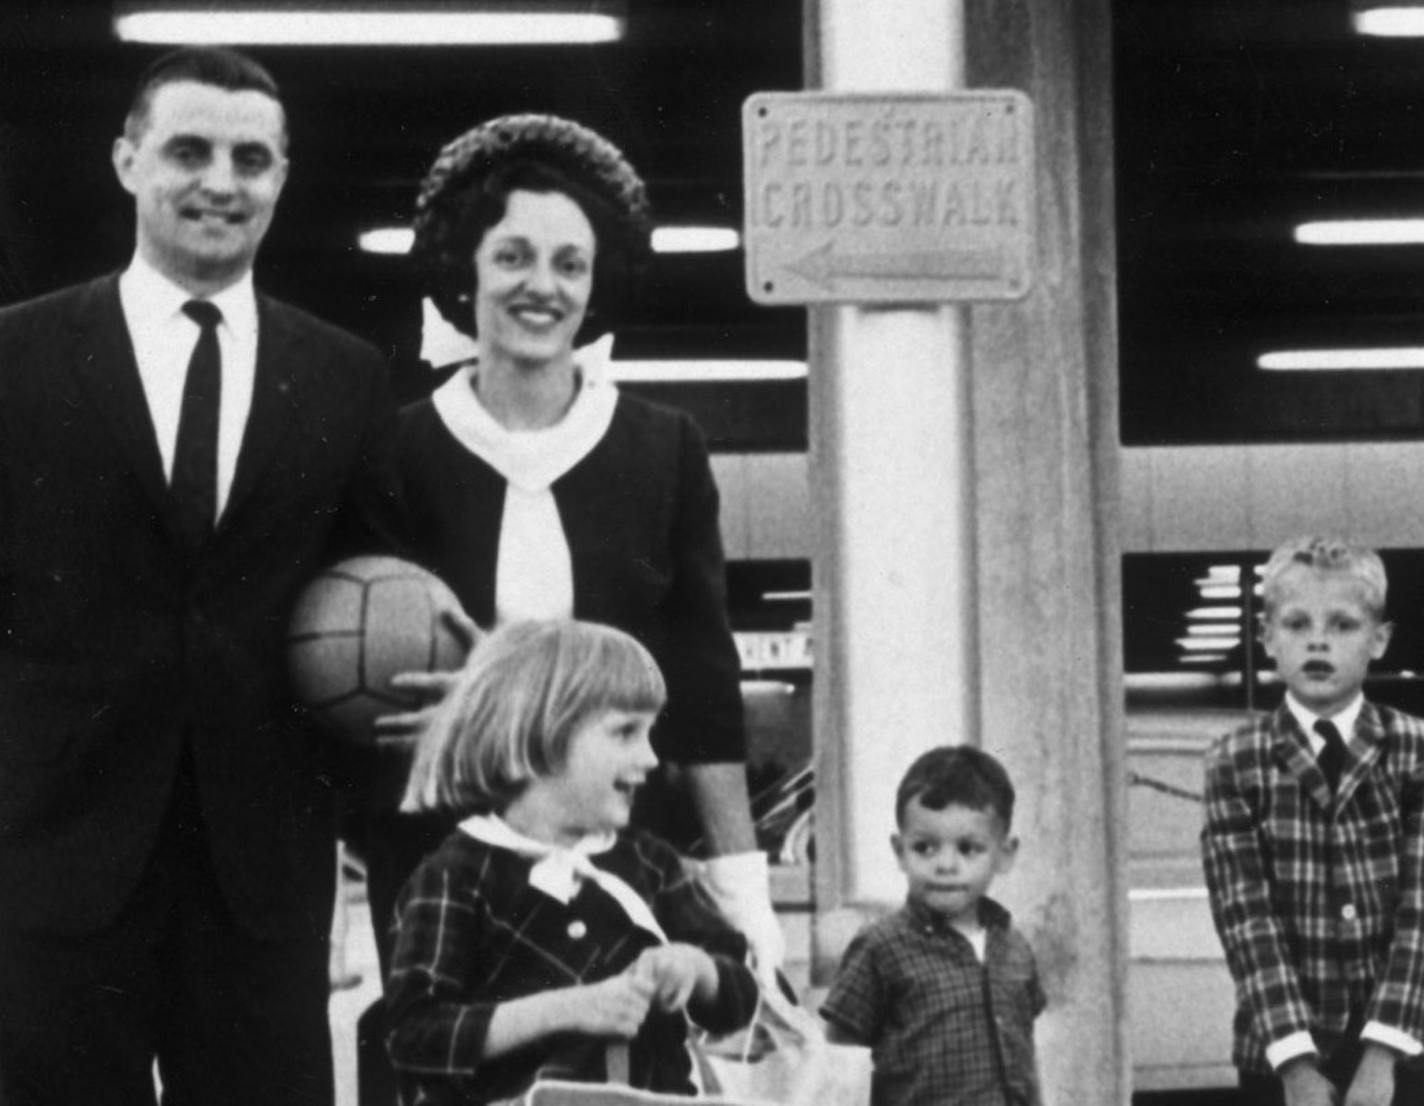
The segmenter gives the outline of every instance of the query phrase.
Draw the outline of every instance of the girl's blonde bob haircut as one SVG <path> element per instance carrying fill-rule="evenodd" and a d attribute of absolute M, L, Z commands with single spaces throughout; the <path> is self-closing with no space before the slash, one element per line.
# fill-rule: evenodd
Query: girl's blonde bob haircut
<path fill-rule="evenodd" d="M 500 812 L 534 779 L 556 773 L 564 766 L 571 738 L 589 720 L 610 711 L 659 712 L 667 699 L 664 679 L 649 651 L 628 634 L 607 626 L 574 620 L 534 620 L 509 623 L 480 639 L 419 740 L 401 806 L 402 811 Z"/>

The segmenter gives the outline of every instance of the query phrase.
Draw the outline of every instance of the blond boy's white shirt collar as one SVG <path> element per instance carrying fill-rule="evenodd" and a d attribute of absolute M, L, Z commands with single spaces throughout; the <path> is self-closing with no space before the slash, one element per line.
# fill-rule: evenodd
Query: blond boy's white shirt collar
<path fill-rule="evenodd" d="M 182 313 L 182 306 L 196 297 L 168 279 L 137 254 L 119 279 L 119 297 L 167 479 L 171 478 L 185 380 L 190 357 L 200 331 L 196 323 Z M 219 515 L 227 504 L 251 407 L 256 368 L 258 320 L 254 285 L 250 271 L 234 284 L 209 298 L 223 314 L 217 330 L 222 368 L 219 416 L 217 508 Z"/>
<path fill-rule="evenodd" d="M 1294 717 L 1310 744 L 1312 751 L 1318 755 L 1325 741 L 1314 729 L 1315 722 L 1323 717 L 1311 711 L 1298 701 L 1291 693 L 1287 691 L 1284 704 Z M 1360 713 L 1364 704 L 1364 696 L 1360 692 L 1347 706 L 1328 718 L 1337 728 L 1346 744 L 1350 742 Z"/>

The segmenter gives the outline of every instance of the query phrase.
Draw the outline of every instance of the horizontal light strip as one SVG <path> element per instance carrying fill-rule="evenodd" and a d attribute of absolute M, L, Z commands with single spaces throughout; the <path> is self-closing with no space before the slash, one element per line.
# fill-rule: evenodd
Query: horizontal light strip
<path fill-rule="evenodd" d="M 1231 650 L 1240 643 L 1240 638 L 1235 636 L 1229 637 L 1203 637 L 1194 637 L 1177 638 L 1176 641 L 1180 648 L 1192 652 L 1207 652 L 1225 650 Z"/>
<path fill-rule="evenodd" d="M 1130 901 L 1206 900 L 1208 896 L 1207 888 L 1202 887 L 1168 888 L 1157 889 L 1145 888 L 1129 889 L 1128 896 Z"/>
<path fill-rule="evenodd" d="M 769 602 L 783 602 L 804 601 L 812 599 L 812 591 L 804 590 L 770 591 L 763 593 L 762 599 Z"/>
<path fill-rule="evenodd" d="M 1352 13 L 1352 19 L 1355 30 L 1360 34 L 1387 37 L 1409 37 L 1424 36 L 1424 9 L 1410 6 L 1391 6 L 1370 8 Z"/>
<path fill-rule="evenodd" d="M 1232 622 L 1192 622 L 1186 627 L 1188 635 L 1235 635 L 1239 637 L 1239 624 Z"/>
<path fill-rule="evenodd" d="M 661 226 L 654 229 L 652 236 L 652 247 L 655 253 L 666 254 L 683 253 L 724 252 L 737 249 L 741 243 L 740 234 L 732 228 L 707 226 Z"/>
<path fill-rule="evenodd" d="M 654 251 L 661 254 L 719 252 L 734 250 L 740 246 L 740 234 L 731 228 L 679 226 L 656 227 L 651 238 Z M 369 229 L 358 234 L 358 244 L 363 251 L 377 254 L 400 255 L 408 253 L 413 239 L 413 231 L 406 227 L 390 226 Z"/>
<path fill-rule="evenodd" d="M 614 380 L 632 382 L 657 382 L 680 383 L 703 382 L 741 382 L 800 379 L 807 376 L 806 362 L 787 360 L 733 360 L 689 359 L 685 360 L 614 360 L 609 365 L 609 374 Z"/>
<path fill-rule="evenodd" d="M 1239 619 L 1243 613 L 1241 606 L 1209 606 L 1189 609 L 1186 613 L 1187 619 Z"/>
<path fill-rule="evenodd" d="M 1404 219 L 1355 219 L 1316 221 L 1298 224 L 1292 234 L 1296 242 L 1308 245 L 1395 245 L 1424 243 L 1424 218 Z"/>
<path fill-rule="evenodd" d="M 358 236 L 358 244 L 364 252 L 389 255 L 403 255 L 408 253 L 413 242 L 413 230 L 403 227 L 379 227 L 360 232 Z"/>
<path fill-rule="evenodd" d="M 445 10 L 414 11 L 272 9 L 216 10 L 201 7 L 140 9 L 136 6 L 115 16 L 114 30 L 120 40 L 175 44 L 196 44 L 381 46 L 594 43 L 616 41 L 624 34 L 624 20 L 618 15 L 585 11 Z"/>
<path fill-rule="evenodd" d="M 1279 351 L 1263 354 L 1257 360 L 1258 367 L 1265 370 L 1280 371 L 1318 371 L 1415 369 L 1424 368 L 1424 347 L 1385 347 L 1381 348 L 1352 348 Z"/>

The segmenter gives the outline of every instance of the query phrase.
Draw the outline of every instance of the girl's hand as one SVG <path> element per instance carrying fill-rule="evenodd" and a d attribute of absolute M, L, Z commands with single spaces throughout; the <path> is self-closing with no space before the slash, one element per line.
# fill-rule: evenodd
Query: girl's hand
<path fill-rule="evenodd" d="M 705 1001 L 715 999 L 718 987 L 718 976 L 715 964 L 709 955 L 695 946 L 683 943 L 671 943 L 646 950 L 633 965 L 632 972 L 649 981 L 653 990 L 653 1000 L 661 1011 L 681 1011 L 694 996 Z"/>
<path fill-rule="evenodd" d="M 600 982 L 574 988 L 567 995 L 566 999 L 577 1030 L 591 1036 L 630 1039 L 635 1036 L 645 1019 L 655 991 L 652 982 L 631 970 Z"/>

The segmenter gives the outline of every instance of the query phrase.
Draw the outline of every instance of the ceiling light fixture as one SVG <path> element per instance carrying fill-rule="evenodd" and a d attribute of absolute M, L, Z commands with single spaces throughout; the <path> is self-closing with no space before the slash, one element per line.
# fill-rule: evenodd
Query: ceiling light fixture
<path fill-rule="evenodd" d="M 1331 371 L 1424 369 L 1424 347 L 1383 347 L 1379 348 L 1349 348 L 1277 351 L 1263 354 L 1257 359 L 1258 368 L 1271 371 Z"/>
<path fill-rule="evenodd" d="M 1424 36 L 1424 6 L 1396 3 L 1386 4 L 1376 3 L 1370 4 L 1362 3 L 1351 12 L 1352 23 L 1356 32 L 1365 35 L 1385 37 L 1411 37 Z"/>
<path fill-rule="evenodd" d="M 578 2 L 516 3 L 486 0 L 464 3 L 442 3 L 436 0 L 413 7 L 394 5 L 310 3 L 300 6 L 230 4 L 222 7 L 192 3 L 117 3 L 113 29 L 120 40 L 173 44 L 308 45 L 367 46 L 564 44 L 614 42 L 623 36 L 626 22 L 622 3 L 582 0 Z"/>
<path fill-rule="evenodd" d="M 652 234 L 652 249 L 660 254 L 718 252 L 733 250 L 740 246 L 740 235 L 734 229 L 708 226 L 669 226 L 655 228 Z M 363 251 L 381 254 L 407 254 L 413 241 L 413 232 L 409 227 L 388 226 L 365 230 L 358 235 L 358 243 Z"/>
<path fill-rule="evenodd" d="M 740 234 L 734 229 L 726 227 L 704 226 L 661 226 L 654 229 L 652 236 L 652 249 L 658 254 L 724 252 L 737 249 L 741 243 Z"/>
<path fill-rule="evenodd" d="M 1240 638 L 1233 636 L 1195 637 L 1177 638 L 1176 641 L 1181 649 L 1194 653 L 1230 650 L 1240 644 Z"/>
<path fill-rule="evenodd" d="M 1188 609 L 1184 615 L 1189 619 L 1199 619 L 1220 620 L 1231 619 L 1236 620 L 1240 618 L 1243 612 L 1241 606 L 1209 606 Z"/>
<path fill-rule="evenodd" d="M 403 255 L 408 253 L 413 241 L 413 230 L 403 227 L 377 227 L 360 232 L 358 236 L 359 248 L 365 252 L 386 255 Z"/>
<path fill-rule="evenodd" d="M 787 360 L 734 360 L 688 359 L 684 360 L 613 360 L 609 365 L 609 376 L 617 381 L 654 383 L 748 382 L 801 379 L 807 376 L 806 362 Z"/>
<path fill-rule="evenodd" d="M 1293 237 L 1297 243 L 1309 245 L 1395 245 L 1424 243 L 1424 218 L 1401 219 L 1355 219 L 1315 221 L 1299 224 L 1294 228 Z"/>

